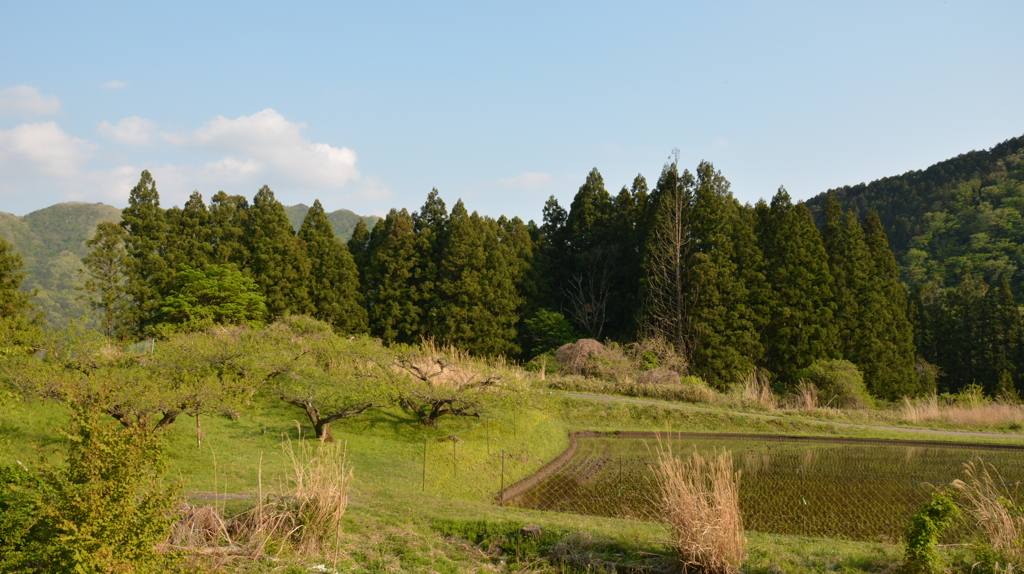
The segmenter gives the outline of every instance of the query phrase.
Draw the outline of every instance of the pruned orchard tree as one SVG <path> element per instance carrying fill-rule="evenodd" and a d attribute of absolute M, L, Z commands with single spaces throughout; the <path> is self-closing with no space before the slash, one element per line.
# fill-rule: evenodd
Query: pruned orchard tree
<path fill-rule="evenodd" d="M 181 415 L 224 414 L 235 416 L 241 405 L 249 400 L 260 386 L 278 374 L 275 366 L 253 351 L 253 332 L 243 327 L 217 327 L 207 331 L 173 336 L 165 341 L 153 341 L 125 348 L 112 345 L 108 339 L 86 333 L 65 332 L 52 337 L 42 357 L 28 357 L 15 364 L 5 364 L 4 378 L 22 397 L 50 399 L 71 403 L 88 402 L 101 405 L 106 412 L 126 427 L 139 426 L 155 430 L 167 427 Z"/>
<path fill-rule="evenodd" d="M 334 440 L 330 428 L 333 422 L 361 415 L 371 408 L 393 404 L 396 399 L 396 392 L 389 372 L 390 356 L 378 341 L 362 336 L 343 338 L 336 335 L 329 324 L 302 317 L 291 317 L 273 324 L 264 332 L 262 344 L 279 356 L 274 361 L 282 370 L 276 377 L 280 397 L 286 403 L 302 409 L 313 428 L 318 439 L 329 442 Z"/>
<path fill-rule="evenodd" d="M 400 354 L 395 361 L 394 372 L 398 373 L 400 404 L 414 413 L 426 427 L 437 427 L 439 419 L 445 416 L 466 416 L 479 417 L 488 408 L 506 401 L 518 393 L 518 388 L 497 368 L 470 360 L 467 355 L 451 347 L 440 351 L 430 342 L 426 342 L 421 348 Z"/>

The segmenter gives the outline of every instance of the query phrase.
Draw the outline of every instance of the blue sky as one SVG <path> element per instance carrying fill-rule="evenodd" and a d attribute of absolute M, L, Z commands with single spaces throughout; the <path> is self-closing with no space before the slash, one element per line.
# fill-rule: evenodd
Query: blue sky
<path fill-rule="evenodd" d="M 322 202 L 326 208 L 381 214 L 391 207 L 418 208 L 433 186 L 450 205 L 462 197 L 470 210 L 539 220 L 544 199 L 553 194 L 566 207 L 591 168 L 598 167 L 613 194 L 640 172 L 653 184 L 673 147 L 685 168 L 709 159 L 732 183 L 733 193 L 745 202 L 769 197 L 783 184 L 799 200 L 833 187 L 902 173 L 1024 134 L 1024 45 L 1019 41 L 1024 2 L 815 2 L 603 2 L 129 3 L 4 2 L 0 31 L 0 210 L 20 215 L 61 201 L 76 200 L 123 206 L 142 168 L 153 171 L 164 206 L 179 204 L 196 188 L 207 198 L 219 190 L 251 196 L 266 182 L 284 204 Z"/>

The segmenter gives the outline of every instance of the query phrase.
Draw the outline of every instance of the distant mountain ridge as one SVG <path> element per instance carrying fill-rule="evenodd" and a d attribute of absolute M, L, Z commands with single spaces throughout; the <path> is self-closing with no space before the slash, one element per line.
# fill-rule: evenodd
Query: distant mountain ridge
<path fill-rule="evenodd" d="M 0 236 L 12 244 L 24 259 L 27 276 L 23 286 L 27 290 L 39 289 L 34 301 L 44 312 L 49 325 L 60 327 L 66 325 L 69 320 L 83 317 L 89 309 L 84 302 L 77 299 L 83 279 L 79 271 L 81 259 L 87 254 L 85 242 L 93 236 L 97 225 L 102 222 L 118 222 L 121 218 L 121 209 L 101 203 L 66 202 L 54 205 L 20 216 L 0 211 Z M 373 216 L 360 216 L 349 210 L 341 209 L 327 214 L 336 235 L 344 241 L 348 239 L 360 218 L 371 228 L 380 217 Z M 307 206 L 300 204 L 284 208 L 296 232 L 308 210 Z"/>
<path fill-rule="evenodd" d="M 901 175 L 886 177 L 871 182 L 831 189 L 805 201 L 819 220 L 828 193 L 832 193 L 845 209 L 853 209 L 863 219 L 871 209 L 879 213 L 893 250 L 900 256 L 906 253 L 913 239 L 925 232 L 925 217 L 928 213 L 945 211 L 954 198 L 954 190 L 973 181 L 979 189 L 995 183 L 998 175 L 1014 169 L 1024 151 L 1024 135 L 1001 142 L 988 150 L 971 151 L 920 170 L 910 171 Z"/>

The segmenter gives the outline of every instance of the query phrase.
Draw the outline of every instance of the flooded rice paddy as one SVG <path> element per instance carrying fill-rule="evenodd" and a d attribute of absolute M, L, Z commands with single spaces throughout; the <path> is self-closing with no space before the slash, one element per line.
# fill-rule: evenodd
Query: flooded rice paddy
<path fill-rule="evenodd" d="M 695 450 L 707 455 L 729 449 L 741 474 L 740 503 L 746 529 L 769 533 L 860 540 L 896 541 L 903 535 L 910 516 L 938 489 L 963 476 L 964 463 L 980 458 L 996 467 L 1007 485 L 1024 481 L 1024 448 L 929 442 L 728 435 L 673 435 L 671 439 L 596 437 L 576 439 L 576 451 L 563 466 L 531 488 L 507 501 L 507 505 L 644 520 L 657 520 L 658 489 L 654 474 L 659 449 L 687 456 Z"/>

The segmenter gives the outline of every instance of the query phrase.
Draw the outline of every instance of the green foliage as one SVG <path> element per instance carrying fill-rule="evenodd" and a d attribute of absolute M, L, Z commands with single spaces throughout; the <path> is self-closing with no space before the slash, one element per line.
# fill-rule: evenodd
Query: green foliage
<path fill-rule="evenodd" d="M 264 185 L 254 198 L 252 207 L 248 211 L 245 236 L 247 251 L 249 256 L 247 268 L 265 298 L 268 314 L 272 320 L 288 315 L 310 313 L 313 309 L 306 282 L 311 270 L 311 266 L 303 244 L 295 234 L 281 203 L 275 199 L 273 191 Z"/>
<path fill-rule="evenodd" d="M 538 309 L 532 317 L 524 321 L 525 331 L 533 342 L 531 352 L 535 355 L 539 355 L 568 343 L 574 342 L 579 339 L 579 335 L 571 324 L 562 314 L 545 309 Z"/>
<path fill-rule="evenodd" d="M 21 285 L 25 275 L 22 269 L 23 260 L 1 236 L 0 238 L 0 357 L 25 353 L 31 350 L 35 341 L 39 338 L 39 324 L 41 317 L 33 315 L 36 308 L 30 298 L 32 294 L 21 291 Z"/>
<path fill-rule="evenodd" d="M 907 542 L 903 570 L 909 574 L 933 574 L 941 571 L 941 564 L 936 548 L 939 538 L 945 529 L 949 527 L 961 512 L 949 494 L 938 492 L 933 494 L 932 500 L 924 504 L 917 513 L 911 517 L 907 535 Z"/>
<path fill-rule="evenodd" d="M 213 265 L 201 270 L 185 268 L 175 275 L 172 291 L 162 300 L 158 316 L 158 327 L 165 331 L 190 331 L 201 330 L 215 324 L 256 325 L 266 319 L 266 306 L 254 280 L 243 275 L 233 264 L 223 265 Z"/>
<path fill-rule="evenodd" d="M 797 372 L 795 378 L 814 384 L 819 394 L 819 399 L 823 406 L 829 406 L 835 408 L 861 408 L 874 406 L 874 399 L 866 390 L 863 375 L 854 364 L 847 360 L 835 359 L 823 359 L 814 362 L 808 367 Z"/>
<path fill-rule="evenodd" d="M 85 293 L 84 297 L 92 309 L 99 312 L 101 328 L 104 334 L 109 337 L 123 338 L 129 333 L 131 327 L 128 323 L 128 306 L 130 302 L 126 281 L 129 271 L 129 260 L 124 245 L 127 234 L 121 226 L 110 222 L 102 222 L 97 226 L 95 235 L 84 243 L 91 250 L 81 261 L 85 268 L 79 272 L 88 276 L 81 288 Z"/>
<path fill-rule="evenodd" d="M 124 244 L 128 260 L 128 268 L 126 288 L 132 301 L 126 322 L 136 334 L 144 333 L 155 324 L 160 302 L 173 273 L 165 256 L 168 228 L 164 213 L 160 206 L 156 183 L 146 169 L 141 175 L 139 183 L 130 191 L 129 206 L 122 211 L 121 227 L 125 230 Z"/>
<path fill-rule="evenodd" d="M 318 199 L 309 210 L 297 235 L 303 242 L 310 261 L 310 274 L 308 280 L 308 287 L 315 318 L 331 323 L 340 333 L 364 333 L 368 330 L 366 310 L 363 306 L 363 296 L 359 289 L 359 273 L 354 260 L 346 245 L 337 238 Z"/>
<path fill-rule="evenodd" d="M 4 512 L 0 543 L 0 563 L 9 571 L 75 572 L 85 574 L 112 572 L 162 572 L 170 560 L 156 551 L 153 546 L 166 537 L 178 491 L 178 485 L 163 485 L 161 479 L 164 469 L 162 438 L 138 427 L 126 429 L 103 420 L 105 414 L 95 405 L 81 405 L 71 410 L 71 419 L 65 434 L 68 446 L 65 467 L 54 467 L 42 462 L 35 472 L 10 467 L 0 472 L 0 505 L 18 505 L 15 513 Z"/>
<path fill-rule="evenodd" d="M 771 295 L 767 302 L 768 320 L 762 335 L 765 351 L 763 367 L 776 375 L 783 384 L 790 385 L 796 383 L 795 372 L 819 359 L 832 358 L 837 354 L 837 333 L 834 321 L 833 280 L 828 265 L 828 257 L 810 212 L 803 204 L 793 206 L 787 192 L 781 188 L 769 205 L 758 204 L 758 235 L 765 258 L 765 276 Z"/>
<path fill-rule="evenodd" d="M 361 336 L 346 338 L 339 337 L 329 326 L 306 318 L 293 317 L 270 326 L 258 335 L 261 347 L 285 359 L 275 377 L 278 393 L 283 401 L 302 410 L 312 426 L 318 439 L 332 442 L 331 423 L 363 414 L 370 408 L 393 405 L 397 400 L 397 388 L 388 370 L 392 368 L 393 360 L 390 353 L 377 341 Z"/>

